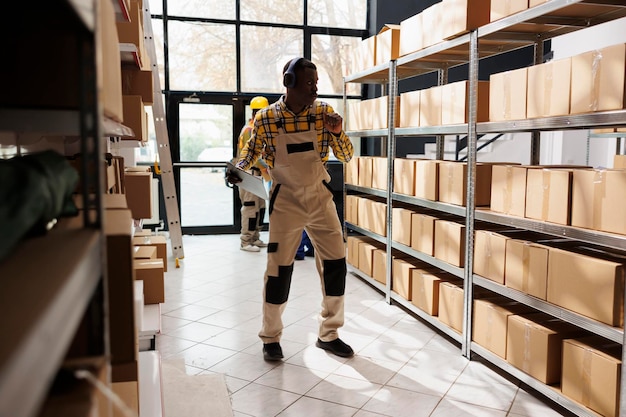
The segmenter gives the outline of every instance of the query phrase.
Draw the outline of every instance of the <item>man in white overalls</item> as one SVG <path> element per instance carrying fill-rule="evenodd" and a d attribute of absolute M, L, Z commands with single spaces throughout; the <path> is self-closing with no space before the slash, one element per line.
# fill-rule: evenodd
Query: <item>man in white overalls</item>
<path fill-rule="evenodd" d="M 345 247 L 342 228 L 329 186 L 330 176 L 325 167 L 331 148 L 338 161 L 347 162 L 352 158 L 354 150 L 351 142 L 342 130 L 342 118 L 326 103 L 317 101 L 317 68 L 312 62 L 304 58 L 294 58 L 283 68 L 283 82 L 287 93 L 277 101 L 256 114 L 251 138 L 243 149 L 237 167 L 247 171 L 262 154 L 270 170 L 272 184 L 269 208 L 270 222 L 267 267 L 264 278 L 263 322 L 259 335 L 263 342 L 263 351 L 265 360 L 279 360 L 283 358 L 280 342 L 283 329 L 282 315 L 288 299 L 295 255 L 305 228 L 313 244 L 323 297 L 317 346 L 339 356 L 350 357 L 354 353 L 351 347 L 338 338 L 338 328 L 344 324 L 344 297 L 346 277 Z M 238 181 L 236 175 L 226 175 L 232 184 Z"/>

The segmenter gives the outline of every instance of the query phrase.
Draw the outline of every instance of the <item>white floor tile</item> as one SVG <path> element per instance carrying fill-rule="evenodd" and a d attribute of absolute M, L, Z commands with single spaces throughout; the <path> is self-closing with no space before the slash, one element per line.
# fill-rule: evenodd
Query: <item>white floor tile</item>
<path fill-rule="evenodd" d="M 319 371 L 285 363 L 277 366 L 254 381 L 255 383 L 268 386 L 302 395 L 306 393 L 322 381 L 329 375 L 327 372 Z"/>
<path fill-rule="evenodd" d="M 277 416 L 282 417 L 326 417 L 330 416 L 337 417 L 352 417 L 357 410 L 353 408 L 312 398 L 302 397 Z"/>
<path fill-rule="evenodd" d="M 383 386 L 363 407 L 364 410 L 386 416 L 403 417 L 428 417 L 432 412 L 440 401 L 439 397 L 396 388 L 387 386 Z"/>
<path fill-rule="evenodd" d="M 471 404 L 450 400 L 444 398 L 439 404 L 430 417 L 506 417 L 507 415 L 506 411 L 498 410 Z"/>
<path fill-rule="evenodd" d="M 232 397 L 233 410 L 239 412 L 252 416 L 259 417 L 271 417 L 276 416 L 300 398 L 300 395 L 262 385 L 251 383 L 233 394 Z"/>

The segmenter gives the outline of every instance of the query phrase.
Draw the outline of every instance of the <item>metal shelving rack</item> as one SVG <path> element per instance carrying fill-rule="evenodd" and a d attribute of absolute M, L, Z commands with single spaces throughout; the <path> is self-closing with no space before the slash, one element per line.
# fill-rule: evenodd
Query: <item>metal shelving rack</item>
<path fill-rule="evenodd" d="M 3 341 L 0 345 L 0 417 L 30 417 L 38 414 L 48 395 L 48 391 L 70 348 L 77 341 L 82 347 L 77 351 L 91 358 L 105 358 L 109 355 L 107 315 L 105 310 L 106 294 L 101 193 L 88 194 L 87 190 L 103 190 L 102 156 L 104 152 L 102 133 L 102 113 L 98 99 L 97 80 L 97 47 L 98 3 L 94 1 L 56 0 L 33 7 L 27 3 L 15 3 L 11 12 L 13 23 L 0 29 L 2 39 L 13 39 L 14 49 L 6 49 L 4 94 L 0 106 L 0 131 L 16 134 L 31 133 L 79 137 L 83 162 L 80 171 L 84 209 L 82 216 L 72 219 L 60 219 L 57 225 L 44 236 L 24 239 L 0 264 L 0 331 Z M 60 67 L 75 70 L 80 76 L 70 81 L 76 85 L 76 105 L 64 109 L 40 103 L 40 99 L 53 99 L 44 88 L 36 96 L 16 95 L 20 90 L 30 91 L 33 83 L 40 83 L 46 73 Z M 72 62 L 54 62 L 38 59 L 36 67 L 30 65 L 44 50 L 51 40 L 56 38 L 79 51 Z M 28 50 L 28 54 L 19 54 L 26 62 L 19 61 L 11 52 Z M 84 333 L 79 329 L 81 322 L 88 323 L 89 331 Z M 46 83 L 55 83 L 56 79 L 48 79 Z"/>
<path fill-rule="evenodd" d="M 436 71 L 439 72 L 439 85 L 446 81 L 448 69 L 468 63 L 469 99 L 469 124 L 415 128 L 390 128 L 380 130 L 346 132 L 351 137 L 387 137 L 388 190 L 375 190 L 346 184 L 345 190 L 387 198 L 387 237 L 374 237 L 387 246 L 387 284 L 384 290 L 387 301 L 395 301 L 432 324 L 461 343 L 461 353 L 469 358 L 476 353 L 563 407 L 580 416 L 596 416 L 594 412 L 562 395 L 559 391 L 536 380 L 470 340 L 474 284 L 525 304 L 613 341 L 626 345 L 624 329 L 612 327 L 506 287 L 472 273 L 474 223 L 481 221 L 519 228 L 621 250 L 626 250 L 626 236 L 546 223 L 473 208 L 477 134 L 492 133 L 532 132 L 531 163 L 538 164 L 539 132 L 550 130 L 586 129 L 596 127 L 626 125 L 626 110 L 500 122 L 476 122 L 478 66 L 481 59 L 533 45 L 535 52 L 535 63 L 540 63 L 543 55 L 543 42 L 554 37 L 626 16 L 626 4 L 620 1 L 551 0 L 542 4 L 489 24 L 458 37 L 401 57 L 396 60 L 344 77 L 344 83 L 388 84 L 389 108 L 388 120 L 394 120 L 397 81 Z M 468 159 L 467 206 L 461 207 L 393 193 L 393 161 L 395 154 L 395 138 L 401 136 L 428 136 L 466 133 L 468 137 Z M 395 249 L 440 268 L 465 280 L 465 296 L 463 334 L 459 335 L 446 326 L 438 324 L 410 303 L 391 291 L 391 249 Z M 465 268 L 456 268 L 391 240 L 393 202 L 407 203 L 419 207 L 464 217 L 466 223 Z M 626 367 L 626 349 L 622 349 L 622 379 L 620 395 L 620 416 L 626 416 Z M 371 237 L 372 233 L 348 223 L 347 228 Z M 438 136 L 437 159 L 443 159 L 442 144 Z"/>

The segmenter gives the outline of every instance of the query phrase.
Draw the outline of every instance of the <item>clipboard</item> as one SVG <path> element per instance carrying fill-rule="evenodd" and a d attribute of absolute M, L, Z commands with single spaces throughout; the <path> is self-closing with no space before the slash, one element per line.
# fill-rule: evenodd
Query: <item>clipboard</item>
<path fill-rule="evenodd" d="M 235 185 L 245 190 L 250 192 L 263 199 L 268 200 L 269 196 L 263 180 L 261 176 L 255 176 L 244 171 L 239 168 L 235 167 L 235 165 L 230 162 L 226 162 L 227 167 L 228 171 L 239 177 L 242 181 L 236 184 Z"/>

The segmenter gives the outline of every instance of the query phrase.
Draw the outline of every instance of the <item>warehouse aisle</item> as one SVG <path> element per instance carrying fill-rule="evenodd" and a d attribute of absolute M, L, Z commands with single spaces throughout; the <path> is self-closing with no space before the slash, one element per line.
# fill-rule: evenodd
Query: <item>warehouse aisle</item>
<path fill-rule="evenodd" d="M 351 359 L 338 358 L 315 347 L 317 316 L 321 299 L 314 259 L 296 261 L 289 304 L 284 315 L 285 328 L 282 343 L 285 362 L 270 363 L 263 361 L 258 333 L 260 325 L 262 283 L 266 254 L 239 251 L 239 235 L 214 236 L 184 236 L 185 257 L 179 268 L 171 267 L 166 274 L 166 302 L 162 306 L 162 333 L 156 341 L 163 360 L 185 360 L 187 374 L 224 374 L 231 396 L 233 412 L 236 417 L 302 417 L 367 417 L 382 416 L 397 417 L 512 416 L 549 417 L 563 415 L 528 393 L 517 384 L 476 360 L 470 362 L 461 356 L 459 347 L 398 307 L 387 304 L 381 294 L 353 275 L 348 276 L 346 294 L 346 324 L 340 331 L 341 337 L 354 348 L 356 355 Z"/>

